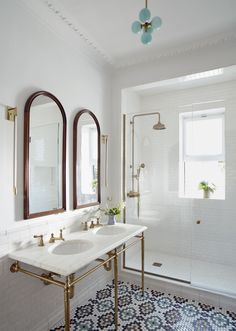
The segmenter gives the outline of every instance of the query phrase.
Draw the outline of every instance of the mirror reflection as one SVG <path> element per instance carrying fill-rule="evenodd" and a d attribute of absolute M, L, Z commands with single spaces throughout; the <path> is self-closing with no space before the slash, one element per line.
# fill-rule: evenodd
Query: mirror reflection
<path fill-rule="evenodd" d="M 75 168 L 74 173 L 75 177 L 74 184 L 74 208 L 79 208 L 98 204 L 100 201 L 100 152 L 100 130 L 98 122 L 94 114 L 87 110 L 83 110 L 77 114 L 74 124 L 74 150 L 75 162 L 74 166 Z"/>
<path fill-rule="evenodd" d="M 28 190 L 28 201 L 25 212 L 27 217 L 33 217 L 65 210 L 63 174 L 64 168 L 63 164 L 64 152 L 63 144 L 64 134 L 64 118 L 63 120 L 64 110 L 62 114 L 60 107 L 63 107 L 50 97 L 46 95 L 39 95 L 31 102 L 29 115 L 29 119 L 28 166 L 28 174 L 26 174 Z"/>

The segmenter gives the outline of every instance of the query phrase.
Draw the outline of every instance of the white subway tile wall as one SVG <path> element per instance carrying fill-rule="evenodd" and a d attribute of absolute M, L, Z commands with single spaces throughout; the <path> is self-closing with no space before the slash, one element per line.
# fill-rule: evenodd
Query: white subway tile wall
<path fill-rule="evenodd" d="M 157 122 L 157 117 L 152 116 L 143 118 L 136 118 L 135 129 L 135 169 L 141 163 L 146 163 L 140 178 L 141 199 L 140 206 L 140 218 L 137 220 L 137 205 L 135 199 L 127 199 L 127 222 L 137 223 L 148 226 L 146 233 L 146 250 L 192 259 L 192 266 L 189 270 L 189 276 L 197 285 L 204 274 L 203 264 L 199 264 L 199 261 L 226 266 L 225 271 L 226 277 L 229 268 L 233 267 L 236 273 L 236 244 L 235 240 L 236 228 L 236 210 L 235 206 L 236 184 L 236 90 L 236 80 L 212 85 L 144 96 L 140 96 L 140 112 L 160 111 L 161 115 L 161 121 L 165 124 L 167 129 L 162 131 L 152 130 L 153 124 Z M 225 200 L 179 198 L 179 113 L 225 107 L 225 129 L 226 167 Z M 127 188 L 130 189 L 131 177 L 130 164 L 130 132 L 128 124 L 127 138 Z M 201 220 L 200 225 L 195 222 Z M 199 268 L 202 269 L 199 275 Z"/>

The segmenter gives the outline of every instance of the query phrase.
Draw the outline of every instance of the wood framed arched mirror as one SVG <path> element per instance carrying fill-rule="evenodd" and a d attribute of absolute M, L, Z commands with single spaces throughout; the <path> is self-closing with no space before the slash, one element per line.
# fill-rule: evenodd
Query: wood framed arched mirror
<path fill-rule="evenodd" d="M 101 203 L 100 164 L 100 128 L 99 123 L 95 115 L 90 110 L 84 109 L 77 113 L 74 120 L 73 133 L 73 205 L 74 209 L 82 208 L 97 205 Z"/>
<path fill-rule="evenodd" d="M 63 106 L 57 98 L 49 92 L 43 91 L 38 91 L 30 96 L 25 104 L 24 121 L 24 218 L 27 219 L 62 212 L 66 210 L 66 115 Z"/>

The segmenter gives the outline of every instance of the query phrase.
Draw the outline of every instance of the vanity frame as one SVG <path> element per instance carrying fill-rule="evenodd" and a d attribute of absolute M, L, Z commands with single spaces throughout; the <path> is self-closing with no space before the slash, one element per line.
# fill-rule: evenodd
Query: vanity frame
<path fill-rule="evenodd" d="M 141 241 L 141 285 L 142 293 L 144 296 L 144 232 L 142 232 L 141 235 L 135 235 L 136 240 L 129 244 L 124 243 L 120 249 L 116 248 L 110 252 L 108 252 L 108 258 L 104 260 L 98 258 L 97 261 L 101 261 L 98 265 L 92 268 L 79 277 L 75 278 L 75 274 L 72 274 L 66 277 L 64 282 L 57 280 L 52 277 L 56 276 L 60 276 L 49 272 L 50 277 L 45 274 L 40 275 L 22 268 L 21 267 L 18 260 L 10 266 L 10 271 L 13 273 L 20 272 L 40 280 L 48 285 L 53 284 L 59 287 L 63 288 L 64 294 L 64 309 L 65 331 L 70 331 L 70 300 L 74 291 L 74 285 L 102 267 L 104 267 L 106 271 L 110 268 L 106 268 L 109 263 L 113 262 L 114 282 L 114 294 L 115 292 L 114 301 L 114 313 L 115 329 L 118 331 L 118 260 L 119 256 L 132 246 Z"/>

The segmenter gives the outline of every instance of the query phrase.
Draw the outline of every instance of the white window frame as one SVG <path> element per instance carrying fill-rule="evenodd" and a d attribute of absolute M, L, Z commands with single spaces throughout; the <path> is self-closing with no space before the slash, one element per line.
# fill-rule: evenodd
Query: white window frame
<path fill-rule="evenodd" d="M 179 142 L 180 140 L 179 148 L 180 146 L 179 153 L 179 197 L 185 197 L 185 162 L 192 161 L 225 161 L 225 108 L 221 107 L 223 108 L 201 110 L 201 111 L 188 112 L 180 113 L 179 116 Z M 204 155 L 190 156 L 185 153 L 186 148 L 185 144 L 186 140 L 186 132 L 185 127 L 187 122 L 197 120 L 205 120 L 211 118 L 222 118 L 222 153 L 215 155 Z"/>

